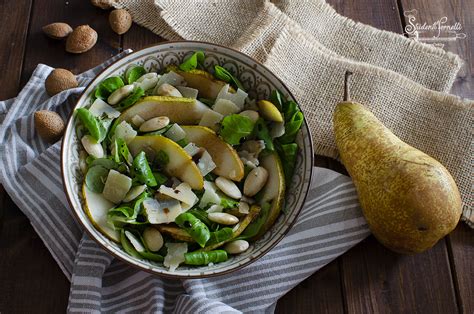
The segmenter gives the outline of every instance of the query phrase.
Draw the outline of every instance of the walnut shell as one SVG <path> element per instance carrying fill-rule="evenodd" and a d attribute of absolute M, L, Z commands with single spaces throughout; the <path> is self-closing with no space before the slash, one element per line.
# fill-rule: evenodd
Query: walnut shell
<path fill-rule="evenodd" d="M 34 113 L 35 127 L 36 131 L 40 136 L 40 137 L 49 142 L 56 142 L 62 135 L 65 129 L 65 124 L 63 120 L 60 115 L 53 111 L 41 110 Z"/>
<path fill-rule="evenodd" d="M 42 29 L 45 34 L 49 37 L 55 39 L 62 39 L 67 37 L 73 30 L 70 25 L 61 22 L 57 22 L 51 24 L 45 25 Z"/>
<path fill-rule="evenodd" d="M 83 25 L 76 27 L 67 39 L 66 44 L 66 51 L 72 53 L 77 53 L 75 54 L 83 53 L 89 50 L 96 44 L 98 37 L 97 32 L 88 25 Z"/>
<path fill-rule="evenodd" d="M 129 12 L 123 9 L 118 9 L 112 11 L 109 16 L 109 22 L 111 27 L 113 31 L 120 35 L 121 35 L 127 32 L 130 28 L 132 24 L 132 18 Z"/>
<path fill-rule="evenodd" d="M 65 69 L 58 68 L 52 71 L 47 78 L 45 82 L 45 87 L 48 95 L 53 96 L 62 91 L 72 88 L 77 87 L 78 83 L 74 74 L 69 71 Z"/>

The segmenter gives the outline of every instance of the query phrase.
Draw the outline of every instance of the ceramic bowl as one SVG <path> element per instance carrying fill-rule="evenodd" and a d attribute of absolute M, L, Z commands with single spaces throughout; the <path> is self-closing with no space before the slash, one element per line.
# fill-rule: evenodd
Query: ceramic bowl
<path fill-rule="evenodd" d="M 241 268 L 255 261 L 261 257 L 279 242 L 289 230 L 295 221 L 305 201 L 311 179 L 313 160 L 313 150 L 308 127 L 305 122 L 297 138 L 300 149 L 297 159 L 296 170 L 291 184 L 287 187 L 285 213 L 282 213 L 273 226 L 262 238 L 251 244 L 249 249 L 243 253 L 231 257 L 225 262 L 209 266 L 196 267 L 180 266 L 176 271 L 172 272 L 162 265 L 144 260 L 137 259 L 127 254 L 120 245 L 110 240 L 94 227 L 84 210 L 84 202 L 81 192 L 83 177 L 79 164 L 79 154 L 82 148 L 75 131 L 76 120 L 73 116 L 68 122 L 62 145 L 62 169 L 65 191 L 75 214 L 85 230 L 94 240 L 108 252 L 117 258 L 131 265 L 152 273 L 166 277 L 179 278 L 201 278 L 226 274 Z M 131 64 L 143 65 L 148 71 L 160 71 L 170 64 L 179 64 L 187 56 L 198 50 L 202 50 L 206 56 L 204 64 L 207 69 L 212 69 L 216 64 L 224 67 L 231 71 L 243 84 L 250 97 L 258 99 L 268 99 L 271 91 L 277 89 L 290 99 L 296 101 L 286 86 L 268 69 L 251 58 L 237 51 L 209 43 L 184 41 L 162 43 L 130 54 L 112 64 L 102 71 L 88 86 L 80 97 L 75 108 L 88 107 L 91 103 L 91 96 L 94 89 L 103 79 L 115 75 L 122 75 Z"/>

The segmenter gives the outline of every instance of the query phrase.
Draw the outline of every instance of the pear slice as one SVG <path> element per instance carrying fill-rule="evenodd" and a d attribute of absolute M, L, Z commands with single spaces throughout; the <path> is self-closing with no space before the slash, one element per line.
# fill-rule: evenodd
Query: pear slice
<path fill-rule="evenodd" d="M 106 199 L 105 199 L 101 193 L 96 193 L 89 190 L 84 183 L 82 187 L 82 192 L 85 203 L 85 211 L 94 226 L 103 234 L 107 237 L 116 242 L 120 242 L 120 236 L 119 232 L 113 229 L 107 222 L 107 214 L 109 209 L 113 208 L 116 205 Z"/>
<path fill-rule="evenodd" d="M 280 158 L 276 153 L 272 153 L 272 154 L 265 156 L 261 159 L 260 165 L 267 170 L 269 175 L 265 186 L 262 191 L 262 197 L 260 203 L 268 202 L 272 203 L 270 208 L 267 220 L 262 227 L 260 231 L 255 238 L 258 238 L 268 231 L 277 219 L 284 204 L 285 192 L 285 179 L 282 164 Z"/>
<path fill-rule="evenodd" d="M 198 124 L 205 112 L 209 111 L 211 109 L 195 99 L 187 98 L 182 98 L 166 96 L 149 96 L 144 98 L 131 107 L 124 111 L 116 121 L 116 125 L 122 121 L 132 122 L 130 121 L 137 115 L 145 121 L 155 117 L 164 116 L 168 117 L 171 122 L 183 124 Z"/>
<path fill-rule="evenodd" d="M 228 83 L 215 79 L 213 75 L 206 71 L 197 69 L 185 72 L 180 70 L 177 66 L 171 64 L 167 69 L 176 73 L 183 77 L 187 83 L 187 87 L 196 88 L 199 92 L 199 97 L 211 99 L 215 99 L 219 93 L 222 88 Z M 228 91 L 235 92 L 235 90 L 230 87 Z"/>
<path fill-rule="evenodd" d="M 192 189 L 199 190 L 203 189 L 203 177 L 199 169 L 192 159 L 184 149 L 176 143 L 166 137 L 159 135 L 152 135 L 148 136 L 136 136 L 128 145 L 129 149 L 133 156 L 135 156 L 142 151 L 144 151 L 149 162 L 151 162 L 155 159 L 157 152 L 162 151 L 167 154 L 169 161 L 164 167 L 164 171 L 169 175 L 177 178 L 184 182 L 186 182 L 190 185 Z"/>
<path fill-rule="evenodd" d="M 217 167 L 212 172 L 217 175 L 236 181 L 242 180 L 244 173 L 244 168 L 243 164 L 234 148 L 230 145 L 222 140 L 216 133 L 207 127 L 199 126 L 181 126 L 186 133 L 186 137 L 188 141 L 206 149 L 211 156 Z"/>
<path fill-rule="evenodd" d="M 259 108 L 262 115 L 265 119 L 276 122 L 283 122 L 283 117 L 281 113 L 275 105 L 269 101 L 265 100 L 260 100 L 258 103 Z"/>

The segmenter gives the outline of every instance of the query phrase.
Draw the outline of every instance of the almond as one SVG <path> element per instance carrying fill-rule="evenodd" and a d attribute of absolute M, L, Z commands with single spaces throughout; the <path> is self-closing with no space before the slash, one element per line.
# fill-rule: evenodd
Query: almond
<path fill-rule="evenodd" d="M 83 53 L 89 50 L 96 44 L 98 36 L 97 32 L 88 25 L 83 25 L 76 27 L 67 39 L 66 44 L 66 51 L 72 53 L 77 53 L 75 54 Z"/>
<path fill-rule="evenodd" d="M 70 25 L 61 22 L 57 22 L 57 23 L 48 24 L 42 28 L 43 32 L 49 37 L 55 39 L 61 39 L 65 38 L 73 31 Z"/>
<path fill-rule="evenodd" d="M 112 11 L 109 16 L 109 22 L 111 27 L 113 31 L 120 35 L 126 33 L 130 28 L 132 24 L 132 18 L 130 14 L 126 10 L 122 9 L 118 9 Z"/>
<path fill-rule="evenodd" d="M 53 96 L 65 90 L 79 86 L 74 74 L 69 71 L 65 69 L 58 68 L 52 71 L 47 78 L 45 82 L 45 87 L 47 92 L 49 96 Z"/>
<path fill-rule="evenodd" d="M 65 128 L 65 124 L 62 118 L 57 113 L 53 111 L 42 110 L 35 112 L 34 116 L 36 132 L 40 135 L 40 137 L 49 142 L 54 142 L 58 140 L 62 135 Z"/>
<path fill-rule="evenodd" d="M 91 0 L 92 5 L 93 5 L 100 8 L 105 10 L 113 7 L 113 3 L 115 3 L 115 0 Z"/>

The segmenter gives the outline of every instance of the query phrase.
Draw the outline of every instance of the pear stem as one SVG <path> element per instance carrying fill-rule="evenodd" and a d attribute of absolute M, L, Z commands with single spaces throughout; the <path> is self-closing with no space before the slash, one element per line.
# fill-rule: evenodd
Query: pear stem
<path fill-rule="evenodd" d="M 346 101 L 350 101 L 349 85 L 350 81 L 349 79 L 350 77 L 353 73 L 351 71 L 347 71 L 345 72 L 344 89 L 344 93 L 343 100 Z"/>

